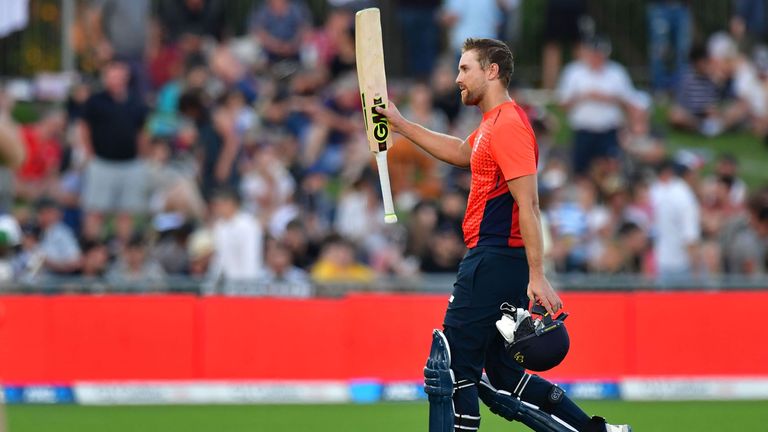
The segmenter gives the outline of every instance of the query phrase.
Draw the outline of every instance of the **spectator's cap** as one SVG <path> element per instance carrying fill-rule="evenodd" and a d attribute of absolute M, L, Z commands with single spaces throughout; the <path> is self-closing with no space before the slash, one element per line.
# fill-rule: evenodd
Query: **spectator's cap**
<path fill-rule="evenodd" d="M 185 225 L 185 219 L 183 214 L 175 212 L 168 212 L 166 213 L 159 213 L 153 217 L 152 225 L 156 232 L 165 232 L 179 229 Z"/>
<path fill-rule="evenodd" d="M 52 198 L 47 196 L 44 196 L 35 201 L 34 206 L 35 211 L 38 212 L 48 209 L 58 209 L 60 206 L 58 202 Z"/>
<path fill-rule="evenodd" d="M 610 39 L 603 35 L 598 34 L 587 37 L 583 41 L 583 45 L 587 48 L 595 52 L 601 53 L 606 56 L 610 56 L 612 49 L 612 45 Z"/>
<path fill-rule="evenodd" d="M 720 60 L 731 59 L 737 57 L 739 52 L 738 47 L 732 37 L 725 32 L 718 32 L 709 37 L 707 48 L 708 53 L 711 58 Z"/>
<path fill-rule="evenodd" d="M 190 259 L 194 260 L 206 257 L 214 252 L 214 243 L 212 233 L 206 229 L 199 229 L 190 236 L 187 248 L 187 252 Z"/>

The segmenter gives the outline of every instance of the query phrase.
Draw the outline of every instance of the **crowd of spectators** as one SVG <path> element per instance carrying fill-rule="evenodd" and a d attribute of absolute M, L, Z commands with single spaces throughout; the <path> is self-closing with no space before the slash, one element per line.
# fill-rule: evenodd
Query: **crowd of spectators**
<path fill-rule="evenodd" d="M 224 30 L 224 2 L 215 0 L 171 0 L 151 12 L 149 1 L 102 1 L 88 10 L 82 25 L 89 26 L 93 51 L 100 61 L 99 76 L 84 76 L 71 87 L 65 106 L 46 106 L 32 123 L 18 126 L 28 155 L 0 203 L 0 279 L 30 282 L 75 276 L 141 288 L 161 286 L 174 276 L 194 277 L 235 294 L 311 295 L 313 283 L 369 283 L 381 276 L 416 278 L 423 274 L 455 272 L 465 251 L 460 227 L 469 187 L 468 172 L 437 163 L 400 136 L 389 155 L 393 193 L 402 224 L 384 225 L 377 177 L 365 139 L 354 65 L 354 11 L 373 2 L 337 2 L 319 26 L 304 3 L 298 0 L 266 0 L 244 18 L 248 33 L 235 38 Z M 530 117 L 540 148 L 540 192 L 549 268 L 560 272 L 635 273 L 670 281 L 727 273 L 764 273 L 768 238 L 768 191 L 749 191 L 739 175 L 739 160 L 728 154 L 718 155 L 713 172 L 704 175 L 702 158 L 694 152 L 669 152 L 660 126 L 678 127 L 711 137 L 733 128 L 747 128 L 761 138 L 768 134 L 767 53 L 758 49 L 756 58 L 742 53 L 735 33 L 715 34 L 704 45 L 691 47 L 690 62 L 682 62 L 667 126 L 651 124 L 654 96 L 636 88 L 623 66 L 610 60 L 612 43 L 577 13 L 552 15 L 553 24 L 572 18 L 582 42 L 575 47 L 574 60 L 558 71 L 551 102 L 566 113 L 564 125 L 544 105 L 533 104 L 511 89 Z M 424 1 L 403 2 L 397 17 L 415 42 L 406 52 L 409 78 L 390 81 L 390 93 L 407 117 L 437 131 L 466 137 L 478 123 L 480 114 L 474 107 L 462 107 L 454 82 L 457 43 L 480 30 L 497 37 L 521 5 L 516 1 Z M 574 132 L 572 142 L 555 145 L 557 130 L 567 127 Z M 0 116 L 12 111 L 13 99 L 0 93 Z M 438 25 L 448 29 L 447 46 L 439 50 Z M 420 39 L 415 25 L 426 20 Z"/>

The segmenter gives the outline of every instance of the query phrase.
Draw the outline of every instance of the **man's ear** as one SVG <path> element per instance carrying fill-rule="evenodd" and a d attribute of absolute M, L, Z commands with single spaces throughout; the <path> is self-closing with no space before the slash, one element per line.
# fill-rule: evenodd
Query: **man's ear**
<path fill-rule="evenodd" d="M 493 79 L 494 77 L 498 79 L 499 77 L 499 68 L 498 64 L 494 63 L 490 63 L 486 70 L 487 76 L 489 80 Z"/>

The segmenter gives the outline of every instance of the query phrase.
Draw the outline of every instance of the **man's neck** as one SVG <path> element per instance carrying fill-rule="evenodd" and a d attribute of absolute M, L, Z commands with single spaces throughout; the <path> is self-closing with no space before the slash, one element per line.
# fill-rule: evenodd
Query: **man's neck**
<path fill-rule="evenodd" d="M 508 102 L 512 100 L 507 90 L 505 88 L 503 91 L 495 92 L 490 92 L 486 94 L 484 99 L 478 104 L 478 106 L 483 114 L 488 112 L 500 105 L 504 103 Z"/>

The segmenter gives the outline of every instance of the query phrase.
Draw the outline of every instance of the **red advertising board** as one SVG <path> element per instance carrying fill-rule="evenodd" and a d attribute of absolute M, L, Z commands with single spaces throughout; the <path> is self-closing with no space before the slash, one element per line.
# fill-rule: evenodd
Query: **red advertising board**
<path fill-rule="evenodd" d="M 18 383 L 117 380 L 262 379 L 347 379 L 418 380 L 427 354 L 431 329 L 440 326 L 447 297 L 442 295 L 353 294 L 341 299 L 311 299 L 305 300 L 262 298 L 200 297 L 181 295 L 135 296 L 0 296 L 0 383 Z M 570 353 L 562 365 L 546 375 L 563 380 L 600 379 L 612 380 L 627 376 L 733 376 L 768 375 L 768 348 L 759 311 L 768 310 L 768 292 L 590 293 L 564 293 L 566 309 L 571 314 L 567 323 L 572 342 Z"/>

